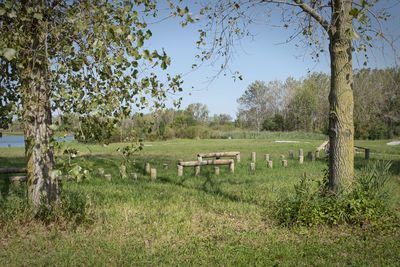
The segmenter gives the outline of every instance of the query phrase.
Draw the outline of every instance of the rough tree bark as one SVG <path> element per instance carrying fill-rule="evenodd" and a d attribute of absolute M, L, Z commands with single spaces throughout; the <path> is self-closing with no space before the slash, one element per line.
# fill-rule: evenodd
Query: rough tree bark
<path fill-rule="evenodd" d="M 28 30 L 32 41 L 28 50 L 26 48 L 26 63 L 24 67 L 24 74 L 21 83 L 23 90 L 23 115 L 25 143 L 25 155 L 27 167 L 28 187 L 28 197 L 33 205 L 38 206 L 43 202 L 50 203 L 56 200 L 58 196 L 58 190 L 57 179 L 51 179 L 51 171 L 55 164 L 54 153 L 50 143 L 52 136 L 51 127 L 52 121 L 50 97 L 50 92 L 47 81 L 48 74 L 47 63 L 47 38 L 46 23 L 32 18 L 32 22 Z M 33 0 L 26 3 L 31 7 L 36 8 L 41 6 L 45 6 L 45 0 Z"/>
<path fill-rule="evenodd" d="M 352 17 L 350 13 L 352 5 L 350 0 L 334 0 L 332 3 L 332 14 L 329 35 L 330 42 L 329 46 L 331 63 L 331 88 L 329 96 L 330 109 L 329 116 L 329 137 L 330 141 L 329 166 L 329 186 L 335 193 L 345 189 L 353 181 L 354 171 L 354 155 L 353 149 L 354 141 L 353 106 L 353 79 L 352 56 Z"/>

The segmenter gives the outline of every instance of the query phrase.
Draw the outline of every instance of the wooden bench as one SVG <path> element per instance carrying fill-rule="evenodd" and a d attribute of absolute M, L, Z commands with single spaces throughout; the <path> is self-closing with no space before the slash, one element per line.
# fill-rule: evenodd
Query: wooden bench
<path fill-rule="evenodd" d="M 236 162 L 240 163 L 240 152 L 215 152 L 213 153 L 207 153 L 199 154 L 197 155 L 198 159 L 198 161 L 202 161 L 203 158 L 216 158 L 217 160 L 221 158 L 222 157 L 234 157 L 236 158 Z"/>
<path fill-rule="evenodd" d="M 370 157 L 370 149 L 365 147 L 358 146 L 354 146 L 354 148 L 360 149 L 364 149 L 365 155 L 365 159 L 369 159 Z"/>
<path fill-rule="evenodd" d="M 210 166 L 221 165 L 229 165 L 229 168 L 232 173 L 234 172 L 234 160 L 232 159 L 216 159 L 214 160 L 207 160 L 189 161 L 185 162 L 183 161 L 179 161 L 178 164 L 178 176 L 182 176 L 183 172 L 183 167 L 194 167 L 195 169 L 195 175 L 199 175 L 200 173 L 200 166 L 205 166 L 212 165 Z"/>

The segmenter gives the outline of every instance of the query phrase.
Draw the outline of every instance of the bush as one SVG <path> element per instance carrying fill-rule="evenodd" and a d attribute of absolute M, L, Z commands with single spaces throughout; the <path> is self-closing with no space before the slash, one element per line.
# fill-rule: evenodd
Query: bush
<path fill-rule="evenodd" d="M 339 194 L 332 194 L 327 188 L 328 180 L 326 174 L 323 180 L 311 179 L 305 175 L 301 178 L 299 183 L 295 185 L 295 195 L 281 195 L 274 205 L 273 214 L 280 224 L 287 225 L 304 225 L 309 226 L 323 224 L 333 225 L 342 224 L 364 225 L 381 223 L 396 215 L 388 209 L 388 201 L 390 197 L 388 193 L 386 185 L 389 178 L 390 163 L 377 162 L 364 169 L 361 174 L 356 176 L 355 182 L 350 192 Z"/>

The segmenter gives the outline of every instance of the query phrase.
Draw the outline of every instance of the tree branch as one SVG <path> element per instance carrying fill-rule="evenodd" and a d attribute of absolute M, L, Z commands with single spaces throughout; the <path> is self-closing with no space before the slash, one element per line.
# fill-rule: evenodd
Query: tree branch
<path fill-rule="evenodd" d="M 312 17 L 329 33 L 330 31 L 331 26 L 329 22 L 320 14 L 317 11 L 302 0 L 292 0 L 292 2 L 287 1 L 283 0 L 282 1 L 276 0 L 261 0 L 261 2 L 272 3 L 296 6 L 300 7 L 301 9 Z"/>

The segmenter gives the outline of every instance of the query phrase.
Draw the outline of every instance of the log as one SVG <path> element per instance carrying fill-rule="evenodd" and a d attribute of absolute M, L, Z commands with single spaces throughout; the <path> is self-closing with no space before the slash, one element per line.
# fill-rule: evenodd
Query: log
<path fill-rule="evenodd" d="M 232 159 L 221 159 L 219 160 L 211 160 L 195 161 L 191 161 L 183 162 L 183 161 L 178 163 L 179 166 L 188 167 L 200 166 L 209 165 L 228 165 L 235 161 Z"/>
<path fill-rule="evenodd" d="M 26 173 L 26 168 L 0 168 L 0 174 L 4 174 L 21 173 Z"/>
<path fill-rule="evenodd" d="M 325 141 L 315 150 L 319 152 L 320 151 L 325 148 L 325 147 L 328 143 L 330 141 Z"/>
<path fill-rule="evenodd" d="M 217 152 L 213 153 L 205 153 L 199 154 L 196 156 L 204 158 L 219 157 L 234 157 L 241 154 L 239 153 L 241 152 Z"/>

